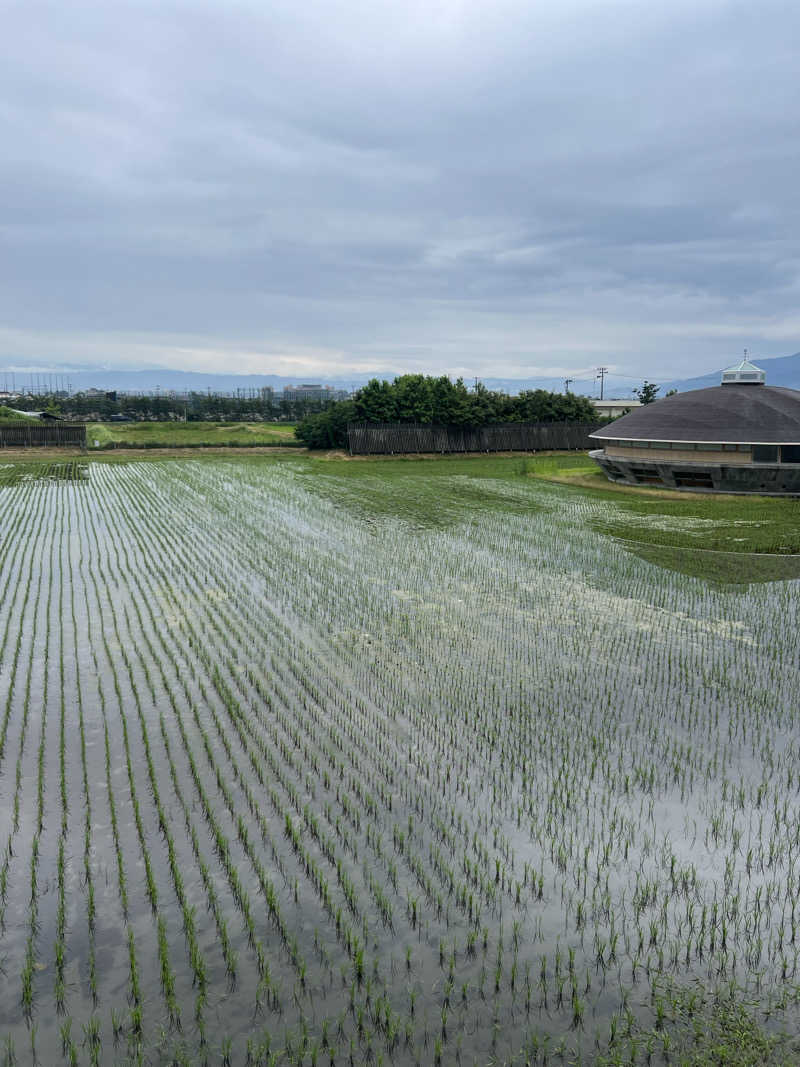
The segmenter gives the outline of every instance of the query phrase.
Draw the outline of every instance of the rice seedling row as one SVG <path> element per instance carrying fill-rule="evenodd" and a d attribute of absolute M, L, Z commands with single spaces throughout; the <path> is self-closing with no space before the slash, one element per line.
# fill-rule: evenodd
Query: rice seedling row
<path fill-rule="evenodd" d="M 687 1003 L 700 1013 L 710 991 L 733 990 L 776 1028 L 789 1027 L 797 997 L 800 822 L 797 719 L 797 585 L 789 582 L 727 591 L 644 563 L 593 529 L 593 503 L 552 485 L 452 478 L 446 523 L 419 525 L 432 491 L 419 471 L 394 485 L 315 474 L 295 459 L 262 463 L 217 461 L 47 467 L 28 478 L 0 469 L 0 796 L 5 814 L 0 820 L 0 954 L 15 992 L 0 1007 L 0 1032 L 14 1056 L 69 1062 L 457 1063 L 609 1054 L 629 1063 L 668 1054 Z"/>

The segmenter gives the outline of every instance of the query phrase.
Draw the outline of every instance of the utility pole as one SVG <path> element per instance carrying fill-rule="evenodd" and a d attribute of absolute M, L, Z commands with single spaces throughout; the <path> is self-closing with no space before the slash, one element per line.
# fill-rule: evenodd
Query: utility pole
<path fill-rule="evenodd" d="M 565 387 L 565 393 L 569 394 L 570 391 L 569 386 L 573 383 L 574 379 L 570 378 L 566 378 L 564 381 Z"/>
<path fill-rule="evenodd" d="M 604 378 L 608 371 L 608 367 L 597 367 L 597 372 L 596 379 L 600 379 L 600 400 L 604 399 L 603 398 L 604 392 Z"/>

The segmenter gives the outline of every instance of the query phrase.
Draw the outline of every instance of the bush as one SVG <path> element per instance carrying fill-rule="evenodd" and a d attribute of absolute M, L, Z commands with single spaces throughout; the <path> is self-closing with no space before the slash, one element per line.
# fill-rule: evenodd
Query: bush
<path fill-rule="evenodd" d="M 357 417 L 355 401 L 349 400 L 333 404 L 326 411 L 301 419 L 295 429 L 295 436 L 310 449 L 347 448 L 347 425 Z"/>

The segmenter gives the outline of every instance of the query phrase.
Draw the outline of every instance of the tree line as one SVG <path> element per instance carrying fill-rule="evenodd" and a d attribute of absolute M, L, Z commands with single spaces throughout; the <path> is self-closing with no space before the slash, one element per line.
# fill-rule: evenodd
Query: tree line
<path fill-rule="evenodd" d="M 269 394 L 250 396 L 227 396 L 213 393 L 193 392 L 184 396 L 108 393 L 102 395 L 78 393 L 67 396 L 62 394 L 25 394 L 8 403 L 15 408 L 31 411 L 48 410 L 75 421 L 107 421 L 113 416 L 121 416 L 137 421 L 200 421 L 204 422 L 293 420 L 323 409 L 327 401 L 307 398 L 288 402 Z"/>
<path fill-rule="evenodd" d="M 468 390 L 462 378 L 454 382 L 446 376 L 436 377 L 408 373 L 391 382 L 374 379 L 355 393 L 352 399 L 332 404 L 325 411 L 302 418 L 294 433 L 311 449 L 347 447 L 347 425 L 353 422 L 389 423 L 411 423 L 474 427 L 511 422 L 551 422 L 570 421 L 597 422 L 597 413 L 588 399 L 571 393 L 561 394 L 540 389 L 524 391 L 515 396 L 488 389 L 479 382 L 473 390 Z"/>

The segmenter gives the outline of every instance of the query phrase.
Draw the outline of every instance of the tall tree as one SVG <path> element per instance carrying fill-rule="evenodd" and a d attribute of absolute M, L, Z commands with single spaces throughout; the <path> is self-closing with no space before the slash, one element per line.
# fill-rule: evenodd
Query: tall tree
<path fill-rule="evenodd" d="M 660 387 L 655 384 L 645 380 L 642 387 L 638 390 L 633 391 L 640 401 L 642 405 L 649 404 L 655 401 Z"/>

